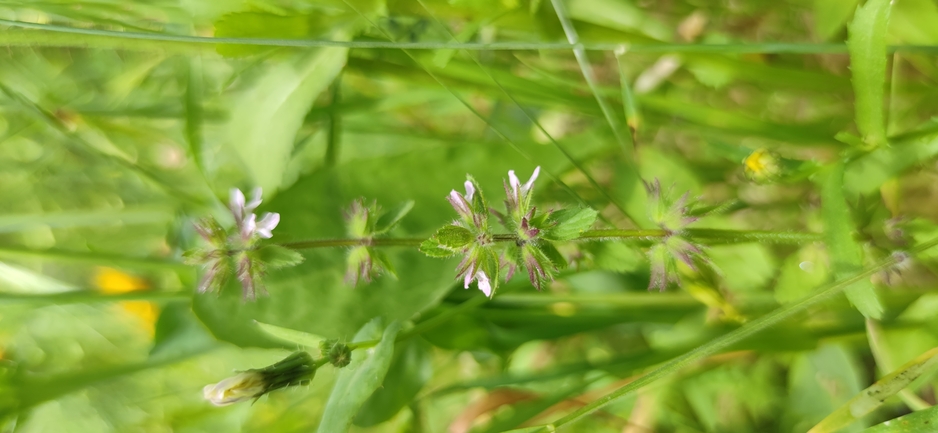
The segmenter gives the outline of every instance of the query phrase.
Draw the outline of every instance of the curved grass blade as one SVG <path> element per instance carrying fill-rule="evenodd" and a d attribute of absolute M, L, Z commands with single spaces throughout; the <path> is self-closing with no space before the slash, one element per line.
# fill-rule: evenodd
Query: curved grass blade
<path fill-rule="evenodd" d="M 874 410 L 883 404 L 885 400 L 904 389 L 913 381 L 927 372 L 938 363 L 938 346 L 926 352 L 892 372 L 861 392 L 825 418 L 811 429 L 807 433 L 827 433 L 834 432 L 851 424 Z"/>

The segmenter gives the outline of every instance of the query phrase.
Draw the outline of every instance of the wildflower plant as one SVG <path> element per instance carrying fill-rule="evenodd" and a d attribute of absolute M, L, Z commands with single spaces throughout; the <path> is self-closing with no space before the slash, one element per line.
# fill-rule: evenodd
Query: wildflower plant
<path fill-rule="evenodd" d="M 935 419 L 935 379 L 927 367 L 937 363 L 933 284 L 938 277 L 935 170 L 938 136 L 927 91 L 938 78 L 927 29 L 938 26 L 934 2 L 867 0 L 834 11 L 823 1 L 789 15 L 749 0 L 737 0 L 729 10 L 699 2 L 440 2 L 331 2 L 286 0 L 264 5 L 241 1 L 196 11 L 164 2 L 93 2 L 79 9 L 56 2 L 5 2 L 0 70 L 0 159 L 4 164 L 0 299 L 18 304 L 0 325 L 0 427 L 15 431 L 111 430 L 407 431 L 624 431 L 640 425 L 647 431 L 840 431 L 909 412 L 876 433 Z M 108 302 L 152 303 L 153 331 L 125 325 L 125 310 L 100 307 Z M 127 280 L 98 291 L 79 290 L 101 265 L 124 270 L 147 284 Z M 693 196 L 668 185 L 696 183 L 722 202 L 698 207 Z M 331 389 L 304 386 L 329 365 Z M 279 194 L 274 204 L 259 189 L 226 190 L 239 182 Z M 252 363 L 273 351 L 284 360 L 266 367 Z M 718 213 L 728 217 L 705 228 L 695 218 Z M 240 402 L 242 407 L 208 416 L 192 414 Z M 783 46 L 751 40 L 754 33 L 792 42 Z M 398 207 L 371 197 L 411 200 Z M 578 403 L 557 416 L 557 401 Z M 244 371 L 219 371 L 218 365 L 237 365 Z M 225 184 L 221 203 L 210 193 Z M 688 396 L 674 406 L 668 395 Z M 257 398 L 287 388 L 266 402 Z"/>
<path fill-rule="evenodd" d="M 648 257 L 651 264 L 651 274 L 648 289 L 663 291 L 670 285 L 679 283 L 676 261 L 677 259 L 693 270 L 697 270 L 697 260 L 707 260 L 702 253 L 702 247 L 693 243 L 688 239 L 686 230 L 689 225 L 696 221 L 697 217 L 689 215 L 689 192 L 676 199 L 672 197 L 673 187 L 663 192 L 659 179 L 644 184 L 649 197 L 648 207 L 649 211 L 649 217 L 665 234 L 648 250 Z"/>
<path fill-rule="evenodd" d="M 254 211 L 262 202 L 262 188 L 254 188 L 250 202 L 239 189 L 232 188 L 230 192 L 229 205 L 228 209 L 234 221 L 234 227 L 226 230 L 214 217 L 206 217 L 195 224 L 195 229 L 205 244 L 185 252 L 186 263 L 203 266 L 203 273 L 196 288 L 198 293 L 221 292 L 233 274 L 241 286 L 243 300 L 255 300 L 259 294 L 267 295 L 262 279 L 268 270 L 295 265 L 302 261 L 302 256 L 297 252 L 275 245 L 260 246 L 261 239 L 270 239 L 280 220 L 279 213 L 265 213 L 259 220 Z"/>
<path fill-rule="evenodd" d="M 353 239 L 360 240 L 360 245 L 353 246 L 349 251 L 347 257 L 347 269 L 345 279 L 346 283 L 353 287 L 361 283 L 369 283 L 379 275 L 385 274 L 393 278 L 397 277 L 393 267 L 387 255 L 373 245 L 373 240 L 377 237 L 386 234 L 397 226 L 413 207 L 413 201 L 404 202 L 389 212 L 384 210 L 374 200 L 368 204 L 364 198 L 360 198 L 353 201 L 344 214 L 347 228 L 347 234 Z"/>
<path fill-rule="evenodd" d="M 508 172 L 508 180 L 503 181 L 506 196 L 504 214 L 488 207 L 480 187 L 470 175 L 465 183 L 465 195 L 453 189 L 447 198 L 459 217 L 452 224 L 442 227 L 429 239 L 421 245 L 421 251 L 431 257 L 463 256 L 457 268 L 457 278 L 462 278 L 466 289 L 474 279 L 480 291 L 490 298 L 494 295 L 502 267 L 507 268 L 504 274 L 505 281 L 511 278 L 519 267 L 524 268 L 532 285 L 540 290 L 553 280 L 558 270 L 566 266 L 566 260 L 559 252 L 553 242 L 573 239 L 593 224 L 598 213 L 591 209 L 566 209 L 538 214 L 537 209 L 532 203 L 534 184 L 541 170 L 538 166 L 523 185 L 513 170 Z M 489 218 L 493 214 L 509 233 L 497 234 L 490 231 Z M 495 241 L 506 241 L 504 247 Z"/>

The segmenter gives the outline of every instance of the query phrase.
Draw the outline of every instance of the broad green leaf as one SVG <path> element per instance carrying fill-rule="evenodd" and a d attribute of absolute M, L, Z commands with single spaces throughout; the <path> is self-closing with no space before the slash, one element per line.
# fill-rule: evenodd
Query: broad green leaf
<path fill-rule="evenodd" d="M 268 62 L 259 69 L 263 74 L 242 91 L 236 94 L 228 103 L 232 108 L 227 128 L 228 135 L 227 140 L 243 162 L 251 183 L 262 188 L 269 193 L 280 188 L 284 173 L 292 154 L 296 135 L 308 111 L 320 93 L 329 86 L 345 65 L 348 50 L 344 48 L 324 48 L 318 50 L 295 54 L 282 59 Z"/>
<path fill-rule="evenodd" d="M 830 273 L 826 255 L 821 246 L 812 244 L 803 247 L 798 251 L 789 255 L 782 265 L 777 279 L 774 291 L 776 300 L 781 304 L 786 304 L 794 302 L 808 295 L 815 289 L 827 282 L 830 277 Z"/>
<path fill-rule="evenodd" d="M 150 359 L 155 360 L 177 357 L 187 354 L 200 353 L 215 347 L 219 344 L 205 329 L 193 314 L 190 302 L 171 302 L 163 306 L 155 326 L 154 344 L 150 352 Z"/>
<path fill-rule="evenodd" d="M 844 163 L 837 163 L 832 167 L 828 168 L 822 175 L 821 183 L 822 215 L 825 226 L 825 239 L 830 254 L 831 266 L 837 279 L 843 279 L 862 270 L 863 266 L 861 246 L 852 238 L 856 230 L 846 201 L 843 188 Z M 864 316 L 878 319 L 882 317 L 883 307 L 869 279 L 864 279 L 847 288 L 844 292 L 850 301 Z"/>
<path fill-rule="evenodd" d="M 551 213 L 548 219 L 548 224 L 552 224 L 542 235 L 545 239 L 561 241 L 569 240 L 577 238 L 582 232 L 589 229 L 593 224 L 598 216 L 598 212 L 591 208 L 570 208 L 568 209 L 563 209 Z"/>
<path fill-rule="evenodd" d="M 313 348 L 318 348 L 321 341 L 326 340 L 322 337 L 301 331 L 291 329 L 268 324 L 260 322 L 256 322 L 258 327 L 263 331 L 273 337 L 285 341 L 291 342 L 304 347 Z"/>
<path fill-rule="evenodd" d="M 820 38 L 824 40 L 828 40 L 834 37 L 843 27 L 847 22 L 858 5 L 859 0 L 814 0 L 814 28 Z"/>
<path fill-rule="evenodd" d="M 431 347 L 426 341 L 420 338 L 414 338 L 396 345 L 394 356 L 382 386 L 377 389 L 359 410 L 353 422 L 358 426 L 367 427 L 379 424 L 390 419 L 400 411 L 403 407 L 407 406 L 432 376 L 433 370 Z"/>
<path fill-rule="evenodd" d="M 884 377 L 858 394 L 840 407 L 811 429 L 808 433 L 827 433 L 836 431 L 851 424 L 874 410 L 883 404 L 885 400 L 907 387 L 910 383 L 930 370 L 938 363 L 938 348 L 933 348 Z"/>
<path fill-rule="evenodd" d="M 299 252 L 277 245 L 267 245 L 257 249 L 258 258 L 270 269 L 276 269 L 294 266 L 301 264 L 304 258 Z"/>
<path fill-rule="evenodd" d="M 927 409 L 915 412 L 893 419 L 863 430 L 863 433 L 933 433 L 938 423 L 938 405 Z"/>
<path fill-rule="evenodd" d="M 347 431 L 360 408 L 382 383 L 388 371 L 394 354 L 395 338 L 400 328 L 400 322 L 394 321 L 381 332 L 380 319 L 375 319 L 367 324 L 357 333 L 352 342 L 368 341 L 381 338 L 376 347 L 353 351 L 351 364 L 340 370 L 324 410 L 324 414 L 317 431 L 321 433 L 339 433 Z"/>
<path fill-rule="evenodd" d="M 864 5 L 858 8 L 853 20 L 849 26 L 848 48 L 850 55 L 851 70 L 855 97 L 856 123 L 866 145 L 877 147 L 884 144 L 886 139 L 884 107 L 887 58 L 887 50 L 886 37 L 891 5 L 891 0 L 868 0 Z"/>
<path fill-rule="evenodd" d="M 468 229 L 458 226 L 452 225 L 448 225 L 441 228 L 435 233 L 434 238 L 443 246 L 455 249 L 468 245 L 474 239 L 472 234 Z"/>

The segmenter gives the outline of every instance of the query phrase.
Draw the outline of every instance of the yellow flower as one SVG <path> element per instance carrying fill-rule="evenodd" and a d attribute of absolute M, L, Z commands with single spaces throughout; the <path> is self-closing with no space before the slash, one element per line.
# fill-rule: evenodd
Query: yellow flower
<path fill-rule="evenodd" d="M 146 281 L 140 278 L 109 267 L 99 267 L 94 276 L 94 284 L 103 294 L 117 294 L 126 293 L 148 289 L 149 285 Z M 145 301 L 125 301 L 119 303 L 120 307 L 129 313 L 139 318 L 143 326 L 152 334 L 158 315 L 158 307 L 153 303 Z"/>
<path fill-rule="evenodd" d="M 775 180 L 781 175 L 782 171 L 779 156 L 773 152 L 765 149 L 757 149 L 744 159 L 743 163 L 746 176 L 751 180 L 758 183 L 763 183 Z"/>

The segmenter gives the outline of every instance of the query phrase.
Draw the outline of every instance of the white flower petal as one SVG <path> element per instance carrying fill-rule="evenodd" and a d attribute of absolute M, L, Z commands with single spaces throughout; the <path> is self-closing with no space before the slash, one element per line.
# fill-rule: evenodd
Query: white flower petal
<path fill-rule="evenodd" d="M 489 278 L 484 272 L 480 270 L 476 274 L 476 279 L 478 287 L 487 297 L 491 297 L 492 289 Z"/>
<path fill-rule="evenodd" d="M 473 278 L 473 274 L 471 272 L 467 272 L 464 279 L 464 289 L 468 289 L 471 282 Z"/>
<path fill-rule="evenodd" d="M 279 213 L 265 213 L 263 217 L 257 224 L 256 231 L 259 236 L 263 238 L 268 239 L 272 237 L 272 230 L 276 228 L 280 221 L 280 217 Z"/>
<path fill-rule="evenodd" d="M 518 191 L 521 185 L 519 180 L 514 171 L 515 170 L 509 170 L 508 174 L 509 176 L 509 184 L 516 196 L 518 193 Z"/>
<path fill-rule="evenodd" d="M 252 213 L 243 220 L 243 224 L 241 226 L 241 234 L 242 238 L 246 240 L 251 238 L 256 231 L 256 214 Z"/>
<path fill-rule="evenodd" d="M 236 220 L 239 224 L 244 214 L 245 201 L 245 197 L 242 191 L 236 188 L 230 189 L 230 194 L 229 207 Z"/>
<path fill-rule="evenodd" d="M 540 169 L 540 165 L 536 167 L 532 175 L 529 179 L 522 187 L 522 191 L 526 193 L 526 192 L 530 190 L 534 182 L 537 178 L 539 174 Z"/>
<path fill-rule="evenodd" d="M 467 180 L 464 184 L 466 192 L 465 197 L 467 201 L 471 201 L 475 192 L 475 190 L 474 186 L 471 181 Z"/>
<path fill-rule="evenodd" d="M 262 201 L 261 197 L 263 192 L 261 187 L 257 187 L 252 190 L 252 197 L 250 201 L 244 205 L 247 212 L 251 212 L 259 206 Z"/>

